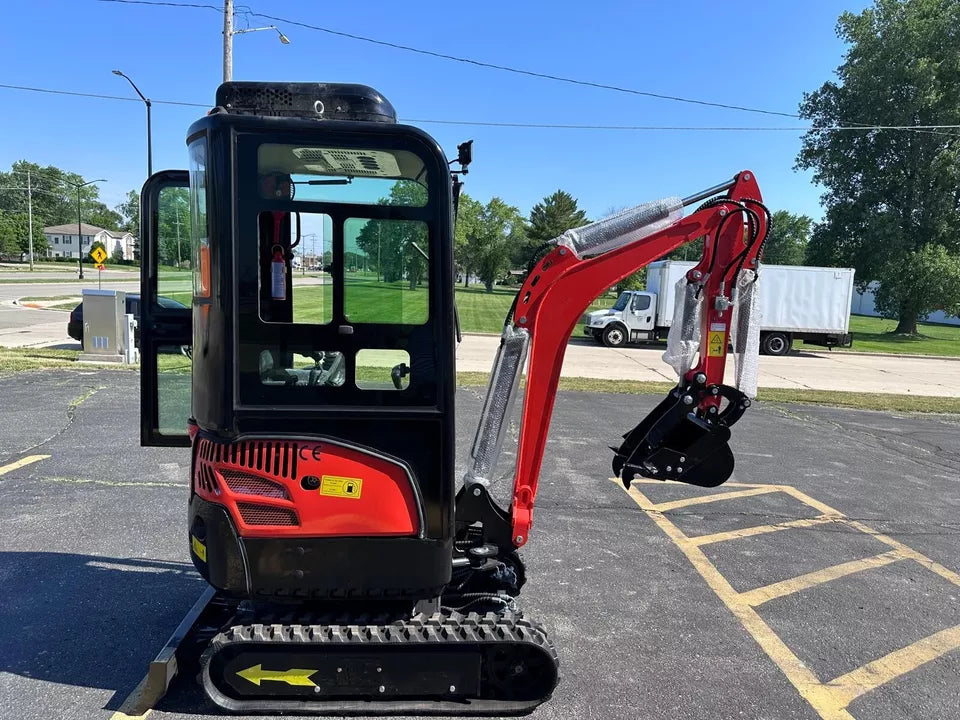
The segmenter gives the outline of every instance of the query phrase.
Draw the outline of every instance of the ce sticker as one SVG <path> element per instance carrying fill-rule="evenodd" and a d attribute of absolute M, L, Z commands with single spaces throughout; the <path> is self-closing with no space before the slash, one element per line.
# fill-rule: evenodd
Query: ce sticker
<path fill-rule="evenodd" d="M 312 459 L 318 462 L 321 458 L 321 448 L 319 445 L 312 448 L 312 449 L 304 447 L 300 448 L 298 455 L 301 460 L 307 460 Z"/>

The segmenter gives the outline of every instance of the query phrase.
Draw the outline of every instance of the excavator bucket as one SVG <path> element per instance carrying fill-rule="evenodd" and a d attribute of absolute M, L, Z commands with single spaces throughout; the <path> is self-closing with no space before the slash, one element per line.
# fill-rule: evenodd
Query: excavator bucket
<path fill-rule="evenodd" d="M 715 487 L 728 480 L 734 470 L 734 458 L 729 446 L 730 426 L 738 420 L 750 402 L 744 394 L 732 387 L 720 385 L 706 387 L 697 375 L 689 384 L 675 388 L 649 415 L 627 434 L 619 448 L 614 448 L 613 470 L 627 488 L 635 476 L 679 481 L 703 487 Z M 716 399 L 717 404 L 709 403 L 703 411 L 698 409 L 703 400 Z M 726 400 L 722 411 L 720 403 Z"/>

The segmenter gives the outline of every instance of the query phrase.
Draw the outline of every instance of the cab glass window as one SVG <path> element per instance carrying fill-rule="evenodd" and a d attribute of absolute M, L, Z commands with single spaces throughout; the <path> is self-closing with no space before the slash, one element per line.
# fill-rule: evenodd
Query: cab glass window
<path fill-rule="evenodd" d="M 641 311 L 649 309 L 651 304 L 651 299 L 649 295 L 634 295 L 632 303 L 632 309 L 636 311 Z"/>
<path fill-rule="evenodd" d="M 262 197 L 275 198 L 279 187 L 284 196 L 300 201 L 371 204 L 377 204 L 388 198 L 389 204 L 422 207 L 427 203 L 425 166 L 421 158 L 412 152 L 395 149 L 373 149 L 291 145 L 266 143 L 259 147 L 258 160 Z M 291 189 L 287 193 L 287 182 Z"/>
<path fill-rule="evenodd" d="M 265 322 L 281 322 L 299 324 L 324 325 L 331 323 L 333 316 L 333 277 L 330 271 L 333 264 L 333 220 L 327 214 L 274 212 L 266 211 L 259 214 L 260 246 L 260 318 Z"/>
<path fill-rule="evenodd" d="M 344 310 L 347 320 L 352 323 L 384 323 L 408 325 L 424 324 L 428 317 L 428 268 L 429 254 L 427 225 L 421 221 L 348 218 L 344 225 Z"/>
<path fill-rule="evenodd" d="M 189 144 L 190 179 L 189 198 L 189 215 L 183 220 L 189 223 L 192 250 L 193 288 L 194 296 L 204 298 L 210 297 L 211 289 L 210 244 L 207 221 L 206 182 L 206 141 L 202 137 Z"/>

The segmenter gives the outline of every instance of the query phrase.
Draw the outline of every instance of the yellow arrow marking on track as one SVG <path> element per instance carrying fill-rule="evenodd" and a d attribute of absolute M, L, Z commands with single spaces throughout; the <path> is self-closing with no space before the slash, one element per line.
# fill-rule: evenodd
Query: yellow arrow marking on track
<path fill-rule="evenodd" d="M 261 663 L 244 670 L 238 671 L 237 675 L 251 682 L 259 687 L 264 680 L 284 682 L 292 686 L 317 686 L 309 678 L 319 670 L 311 669 L 263 670 Z"/>

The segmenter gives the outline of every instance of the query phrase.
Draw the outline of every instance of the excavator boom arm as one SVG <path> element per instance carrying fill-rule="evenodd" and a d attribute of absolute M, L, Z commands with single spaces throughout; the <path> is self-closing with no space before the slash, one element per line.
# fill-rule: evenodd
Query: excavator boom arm
<path fill-rule="evenodd" d="M 703 257 L 687 274 L 688 281 L 695 286 L 701 321 L 699 361 L 682 376 L 679 387 L 636 429 L 630 451 L 656 425 L 654 436 L 669 434 L 683 419 L 703 426 L 699 432 L 684 431 L 704 449 L 703 434 L 729 436 L 729 429 L 715 419 L 732 413 L 720 412 L 723 399 L 742 405 L 735 410 L 739 413 L 750 403 L 737 395 L 735 390 L 722 385 L 733 314 L 731 297 L 740 269 L 754 270 L 769 223 L 753 173 L 744 170 L 729 182 L 675 203 L 688 206 L 725 190 L 725 195 L 708 200 L 689 216 L 676 220 L 666 212 L 635 239 L 616 227 L 606 233 L 608 249 L 592 256 L 562 235 L 554 248 L 534 264 L 521 288 L 501 346 L 473 450 L 475 468 L 467 473 L 465 484 L 489 484 L 492 460 L 479 472 L 477 459 L 499 453 L 505 424 L 528 346 L 529 362 L 509 520 L 512 544 L 518 548 L 528 541 L 540 471 L 567 341 L 582 315 L 597 296 L 626 277 L 689 242 L 703 237 Z M 646 453 L 666 450 L 661 445 L 643 447 Z M 613 235 L 627 235 L 628 241 L 617 245 Z M 624 478 L 632 477 L 637 468 L 630 464 Z M 513 375 L 513 384 L 503 381 Z M 650 462 L 645 467 L 657 471 Z"/>

